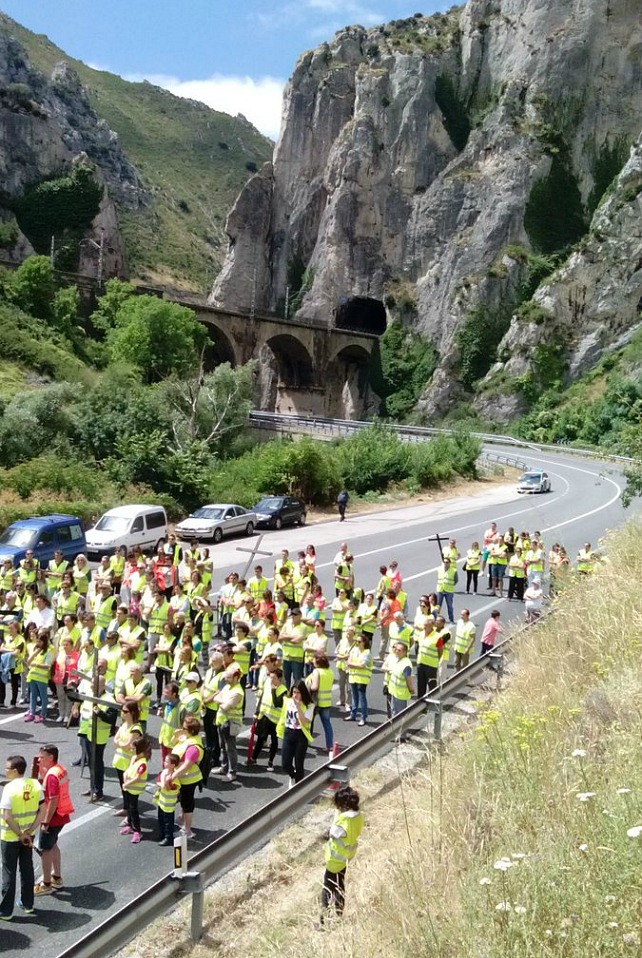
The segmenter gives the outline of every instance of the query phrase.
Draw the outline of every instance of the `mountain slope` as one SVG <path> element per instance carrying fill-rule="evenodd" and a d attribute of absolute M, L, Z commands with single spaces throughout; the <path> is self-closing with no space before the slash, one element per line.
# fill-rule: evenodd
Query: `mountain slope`
<path fill-rule="evenodd" d="M 0 31 L 10 32 L 25 50 L 32 65 L 47 76 L 62 59 L 78 73 L 93 108 L 117 134 L 125 154 L 135 166 L 153 199 L 147 207 L 134 211 L 119 207 L 120 224 L 125 237 L 130 274 L 135 278 L 204 291 L 220 267 L 225 252 L 224 221 L 232 202 L 247 178 L 271 156 L 273 144 L 241 117 L 233 118 L 194 101 L 186 101 L 148 83 L 131 83 L 107 72 L 97 71 L 70 57 L 43 36 L 34 34 L 0 13 Z"/>

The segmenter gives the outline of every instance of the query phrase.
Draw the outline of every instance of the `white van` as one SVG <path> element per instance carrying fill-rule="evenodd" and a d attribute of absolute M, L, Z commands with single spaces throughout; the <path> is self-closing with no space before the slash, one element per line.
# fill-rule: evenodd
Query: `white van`
<path fill-rule="evenodd" d="M 121 506 L 107 511 L 86 534 L 87 546 L 87 557 L 90 562 L 98 562 L 103 555 L 109 555 L 119 546 L 125 546 L 128 551 L 135 546 L 150 551 L 155 551 L 159 542 L 168 538 L 167 516 L 164 507 L 138 504 Z"/>

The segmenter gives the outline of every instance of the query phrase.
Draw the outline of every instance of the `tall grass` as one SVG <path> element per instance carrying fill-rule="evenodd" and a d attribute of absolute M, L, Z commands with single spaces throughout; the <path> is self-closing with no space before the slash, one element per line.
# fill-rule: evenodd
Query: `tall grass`
<path fill-rule="evenodd" d="M 242 888 L 215 893 L 209 907 L 207 945 L 194 948 L 183 945 L 173 954 L 243 954 L 245 958 L 298 956 L 311 948 L 329 958 L 406 958 L 422 954 L 447 958 L 523 958 L 639 955 L 642 920 L 642 640 L 639 627 L 639 583 L 642 577 L 642 526 L 632 524 L 610 541 L 610 560 L 592 579 L 574 584 L 558 602 L 555 615 L 520 641 L 513 681 L 443 753 L 428 750 L 420 770 L 365 802 L 366 823 L 358 855 L 347 871 L 348 904 L 343 920 L 329 923 L 320 937 L 313 927 L 322 872 L 322 846 L 297 855 L 302 828 L 292 828 L 271 850 Z M 357 783 L 366 795 L 373 792 L 371 771 Z"/>

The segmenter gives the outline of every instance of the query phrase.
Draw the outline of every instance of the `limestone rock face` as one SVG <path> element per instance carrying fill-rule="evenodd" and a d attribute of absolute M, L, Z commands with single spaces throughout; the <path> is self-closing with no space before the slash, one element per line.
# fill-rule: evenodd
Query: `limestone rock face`
<path fill-rule="evenodd" d="M 216 305 L 249 308 L 251 288 L 258 309 L 280 310 L 287 294 L 301 289 L 301 266 L 308 267 L 308 287 L 298 298 L 298 320 L 350 325 L 352 300 L 383 302 L 391 282 L 416 287 L 415 329 L 433 342 L 442 360 L 419 405 L 428 418 L 443 412 L 460 396 L 457 332 L 480 303 L 493 310 L 518 284 L 524 265 L 502 256 L 507 244 L 533 247 L 524 222 L 534 185 L 557 170 L 561 155 L 588 221 L 606 158 L 636 142 L 642 123 L 642 9 L 636 0 L 471 0 L 462 10 L 427 18 L 415 17 L 373 29 L 346 27 L 329 43 L 301 56 L 285 93 L 282 130 L 272 164 L 246 185 L 229 219 L 230 251 L 209 300 Z M 627 287 L 599 279 L 600 258 L 591 265 L 568 264 L 594 306 L 583 299 L 572 308 L 559 303 L 550 309 L 572 312 L 578 325 L 574 372 L 587 366 L 599 352 L 605 313 L 631 321 L 632 309 Z M 511 332 L 502 345 L 504 353 L 531 342 Z M 367 330 L 369 320 L 362 310 L 359 324 Z"/>
<path fill-rule="evenodd" d="M 116 135 L 91 107 L 77 74 L 66 62 L 54 66 L 51 77 L 47 78 L 31 66 L 20 44 L 6 30 L 0 30 L 0 216 L 7 220 L 12 202 L 20 198 L 28 187 L 43 180 L 66 174 L 79 159 L 93 167 L 96 177 L 106 188 L 106 194 L 87 238 L 97 242 L 104 229 L 105 275 L 124 270 L 124 248 L 119 229 L 115 201 L 132 211 L 148 203 L 147 194 L 137 171 L 124 155 Z M 30 248 L 21 234 L 16 246 L 5 254 L 19 260 Z M 96 254 L 83 249 L 82 257 L 90 261 L 89 272 L 95 271 Z"/>

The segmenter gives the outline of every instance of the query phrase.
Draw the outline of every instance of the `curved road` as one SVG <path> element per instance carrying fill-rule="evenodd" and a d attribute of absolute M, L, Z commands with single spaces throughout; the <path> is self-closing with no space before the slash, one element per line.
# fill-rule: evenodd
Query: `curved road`
<path fill-rule="evenodd" d="M 619 472 L 604 464 L 559 454 L 540 454 L 528 452 L 519 454 L 551 474 L 552 492 L 544 496 L 519 497 L 512 486 L 496 488 L 477 496 L 391 510 L 352 518 L 342 524 L 332 519 L 309 528 L 267 533 L 260 547 L 276 556 L 283 547 L 293 552 L 313 541 L 317 550 L 317 570 L 326 595 L 332 595 L 332 561 L 341 540 L 347 540 L 355 558 L 357 584 L 369 589 L 377 583 L 379 565 L 397 558 L 409 596 L 409 616 L 413 616 L 420 593 L 434 590 L 439 556 L 437 545 L 427 539 L 437 532 L 456 537 L 462 555 L 473 539 L 479 539 L 492 519 L 502 528 L 541 530 L 547 550 L 555 540 L 565 545 L 572 560 L 586 540 L 595 544 L 605 531 L 619 525 L 626 516 L 619 499 L 623 482 Z M 172 850 L 158 848 L 155 842 L 155 807 L 143 803 L 145 840 L 137 847 L 118 834 L 118 821 L 111 813 L 118 792 L 117 783 L 108 770 L 104 804 L 92 806 L 80 796 L 87 784 L 70 764 L 78 752 L 74 732 L 50 724 L 38 727 L 23 725 L 22 715 L 6 710 L 0 712 L 0 762 L 13 752 L 21 752 L 30 760 L 44 741 L 54 742 L 61 749 L 61 760 L 70 769 L 76 815 L 61 837 L 65 888 L 54 895 L 36 900 L 36 916 L 25 916 L 17 909 L 13 921 L 0 928 L 3 955 L 9 958 L 37 949 L 53 958 L 173 867 Z M 264 769 L 242 769 L 236 784 L 212 778 L 194 813 L 197 838 L 189 847 L 199 850 L 277 794 L 284 784 L 281 772 L 269 775 Z M 505 620 L 518 617 L 522 609 L 491 598 L 482 590 L 478 596 L 455 595 L 455 613 L 467 604 L 478 627 L 478 636 L 490 610 L 499 605 Z M 257 540 L 234 540 L 215 547 L 215 582 L 233 568 L 242 569 L 249 555 L 236 551 Z M 362 732 L 355 724 L 344 724 L 337 710 L 333 719 L 336 740 L 347 745 Z M 371 727 L 384 716 L 380 677 L 374 675 L 371 687 Z M 308 767 L 324 759 L 314 747 L 309 750 Z M 273 570 L 273 557 L 262 559 L 268 575 Z M 158 734 L 158 720 L 151 720 L 151 733 Z M 252 714 L 253 693 L 249 693 L 248 716 Z M 515 449 L 492 449 L 514 455 Z M 157 772 L 158 751 L 151 767 Z"/>

